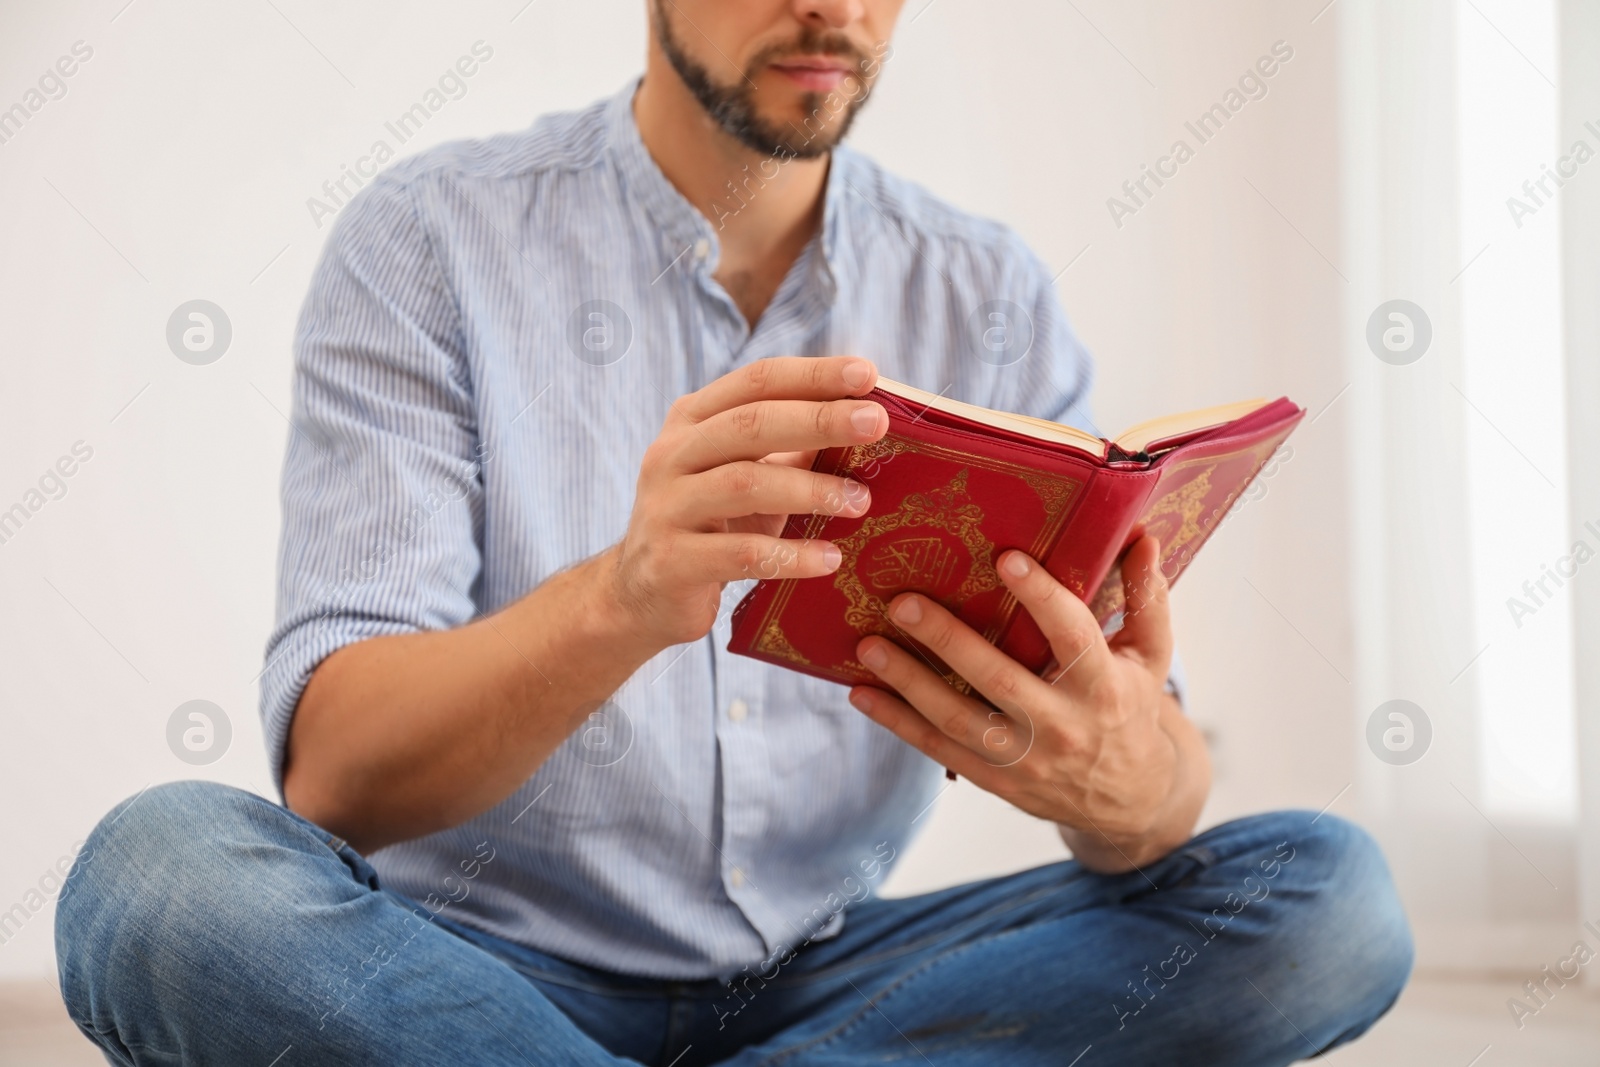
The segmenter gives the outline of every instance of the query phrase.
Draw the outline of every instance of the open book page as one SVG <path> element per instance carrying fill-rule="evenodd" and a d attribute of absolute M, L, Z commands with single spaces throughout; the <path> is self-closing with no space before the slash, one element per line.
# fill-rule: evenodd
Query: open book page
<path fill-rule="evenodd" d="M 887 379 L 879 378 L 878 387 L 915 404 L 1034 438 L 1063 444 L 1083 450 L 1095 456 L 1105 456 L 1105 444 L 1101 439 L 1077 428 L 1029 416 L 1005 413 L 941 396 Z"/>
<path fill-rule="evenodd" d="M 1169 415 L 1141 422 L 1119 433 L 1113 440 L 1124 452 L 1135 453 L 1145 451 L 1150 444 L 1194 431 L 1224 425 L 1248 415 L 1269 403 L 1264 397 L 1248 400 Z"/>
<path fill-rule="evenodd" d="M 1042 440 L 1068 445 L 1104 457 L 1105 443 L 1095 436 L 1077 428 L 1026 415 L 1006 413 L 955 400 L 886 379 L 879 379 L 879 387 L 913 403 L 981 423 Z M 1268 403 L 1265 399 L 1258 398 L 1147 420 L 1127 429 L 1111 440 L 1129 454 L 1143 451 L 1149 444 L 1193 431 L 1226 424 L 1251 413 Z"/>

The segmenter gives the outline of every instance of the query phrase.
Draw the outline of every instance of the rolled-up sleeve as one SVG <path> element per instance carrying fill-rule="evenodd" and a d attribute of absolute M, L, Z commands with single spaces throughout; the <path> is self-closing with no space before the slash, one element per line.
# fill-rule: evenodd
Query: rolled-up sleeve
<path fill-rule="evenodd" d="M 261 713 L 274 774 L 281 790 L 283 760 L 292 714 L 311 675 L 324 658 L 342 646 L 374 636 L 458 626 L 475 615 L 474 591 L 481 567 L 482 463 L 458 307 L 406 184 L 381 177 L 342 211 L 319 264 L 296 330 L 293 411 L 282 483 L 283 527 L 279 554 L 276 622 L 267 647 L 261 687 Z"/>

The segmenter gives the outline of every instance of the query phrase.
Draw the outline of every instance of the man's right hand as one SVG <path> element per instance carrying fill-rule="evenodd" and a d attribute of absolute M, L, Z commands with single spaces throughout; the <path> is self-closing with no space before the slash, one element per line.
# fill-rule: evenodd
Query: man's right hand
<path fill-rule="evenodd" d="M 661 647 L 701 639 L 713 626 L 725 583 L 746 578 L 814 577 L 831 573 L 839 566 L 839 550 L 831 542 L 779 538 L 787 517 L 798 512 L 858 516 L 871 504 L 868 488 L 857 482 L 808 470 L 817 450 L 874 442 L 888 431 L 888 416 L 880 404 L 857 399 L 875 386 L 878 371 L 870 361 L 853 357 L 784 357 L 758 360 L 673 403 L 660 433 L 644 455 L 627 533 L 606 555 L 610 591 L 643 638 Z"/>

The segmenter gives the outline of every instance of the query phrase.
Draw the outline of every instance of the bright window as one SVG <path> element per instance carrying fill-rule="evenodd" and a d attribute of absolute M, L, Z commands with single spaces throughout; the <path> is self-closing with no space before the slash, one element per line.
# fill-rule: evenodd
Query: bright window
<path fill-rule="evenodd" d="M 1477 685 L 1481 701 L 1481 800 L 1489 813 L 1536 821 L 1572 821 L 1576 813 L 1576 766 L 1571 668 L 1570 583 L 1576 571 L 1594 567 L 1587 581 L 1600 581 L 1600 561 L 1580 564 L 1570 553 L 1579 535 L 1600 552 L 1600 538 L 1569 524 L 1566 496 L 1565 431 L 1561 315 L 1561 189 L 1558 181 L 1600 181 L 1600 158 L 1579 163 L 1571 151 L 1577 139 L 1587 143 L 1577 156 L 1600 151 L 1600 139 L 1586 129 L 1558 130 L 1557 20 L 1555 0 L 1461 0 L 1458 11 L 1461 274 L 1453 284 L 1461 299 L 1465 374 L 1443 401 L 1461 405 L 1466 428 L 1474 595 L 1480 657 L 1454 684 Z"/>

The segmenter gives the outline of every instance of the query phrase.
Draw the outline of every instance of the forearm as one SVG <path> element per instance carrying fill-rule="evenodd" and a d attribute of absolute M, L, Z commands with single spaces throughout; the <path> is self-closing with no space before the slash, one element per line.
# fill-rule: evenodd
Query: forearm
<path fill-rule="evenodd" d="M 1173 696 L 1165 695 L 1159 717 L 1160 726 L 1173 745 L 1175 756 L 1174 769 L 1167 795 L 1150 827 L 1142 834 L 1120 837 L 1059 825 L 1061 836 L 1078 861 L 1090 869 L 1102 873 L 1121 873 L 1155 861 L 1189 840 L 1210 791 L 1211 771 L 1209 756 L 1203 737 Z"/>
<path fill-rule="evenodd" d="M 503 801 L 659 648 L 632 626 L 613 592 L 611 552 L 555 576 L 501 612 L 453 630 L 371 638 L 339 649 L 316 669 L 299 703 L 289 735 L 283 787 L 289 807 L 366 851 L 459 824 Z"/>
<path fill-rule="evenodd" d="M 833 573 L 839 551 L 828 542 L 783 540 L 780 536 L 786 517 L 827 507 L 830 513 L 860 515 L 870 504 L 870 493 L 849 479 L 808 470 L 806 457 L 826 448 L 862 445 L 884 436 L 888 415 L 877 402 L 854 399 L 870 392 L 877 378 L 872 363 L 852 357 L 785 357 L 751 363 L 670 404 L 660 433 L 643 454 L 629 527 L 615 547 L 555 577 L 496 615 L 447 632 L 405 634 L 360 641 L 329 656 L 314 672 L 293 716 L 284 763 L 284 793 L 290 807 L 366 851 L 461 824 L 505 800 L 642 665 L 667 646 L 702 639 L 713 627 L 725 584 L 748 577 L 758 565 L 764 577 L 807 578 Z"/>

